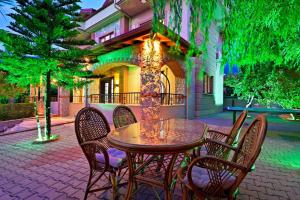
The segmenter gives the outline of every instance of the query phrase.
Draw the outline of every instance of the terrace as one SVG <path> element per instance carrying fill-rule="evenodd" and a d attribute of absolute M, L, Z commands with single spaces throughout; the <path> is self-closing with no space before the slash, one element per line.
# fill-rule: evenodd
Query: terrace
<path fill-rule="evenodd" d="M 0 18 L 6 29 L 0 29 L 0 43 L 4 48 L 0 50 L 0 121 L 0 170 L 0 199 L 127 199 L 163 199 L 167 200 L 212 199 L 266 199 L 293 200 L 300 199 L 300 123 L 300 74 L 298 45 L 300 4 L 296 1 L 284 0 L 274 3 L 264 0 L 257 3 L 245 0 L 215 1 L 191 1 L 105 0 L 99 9 L 90 8 L 80 10 L 81 3 L 77 1 L 44 1 L 0 0 Z M 5 4 L 9 7 L 9 23 L 2 19 L 2 9 Z"/>
<path fill-rule="evenodd" d="M 0 199 L 82 199 L 88 178 L 88 163 L 77 143 L 74 130 L 74 124 L 68 124 L 54 127 L 52 132 L 61 134 L 61 140 L 54 143 L 49 143 L 41 146 L 31 144 L 31 139 L 35 137 L 35 131 L 13 134 L 5 136 L 0 136 Z M 269 124 L 269 130 L 266 137 L 262 151 L 256 163 L 256 168 L 254 172 L 249 173 L 246 178 L 240 186 L 240 194 L 237 198 L 242 200 L 255 199 L 299 199 L 300 195 L 299 191 L 300 185 L 299 173 L 300 165 L 299 153 L 300 149 L 299 123 L 285 121 L 275 116 L 268 116 Z M 220 130 L 224 128 L 228 130 L 231 123 L 231 117 L 230 113 L 222 113 L 224 114 L 211 115 L 200 120 L 209 123 L 211 128 Z M 138 186 L 138 191 L 134 194 L 134 199 L 155 199 L 157 198 L 153 188 L 143 184 Z M 89 199 L 111 199 L 112 196 L 111 191 L 90 194 Z M 126 192 L 126 185 L 119 190 L 120 199 L 123 199 Z M 181 199 L 181 193 L 177 187 L 175 194 L 174 199 Z M 157 189 L 157 193 L 162 196 L 163 192 Z M 249 118 L 246 122 L 248 124 L 253 118 Z M 103 180 L 98 183 L 103 184 L 107 182 Z M 214 125 L 221 123 L 222 127 Z"/>

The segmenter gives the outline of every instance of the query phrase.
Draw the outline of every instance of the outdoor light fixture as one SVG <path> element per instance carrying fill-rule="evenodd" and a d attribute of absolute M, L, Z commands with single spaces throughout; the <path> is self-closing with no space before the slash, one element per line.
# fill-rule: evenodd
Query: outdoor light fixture
<path fill-rule="evenodd" d="M 142 2 L 144 4 L 148 2 L 145 0 L 141 0 L 141 4 Z"/>

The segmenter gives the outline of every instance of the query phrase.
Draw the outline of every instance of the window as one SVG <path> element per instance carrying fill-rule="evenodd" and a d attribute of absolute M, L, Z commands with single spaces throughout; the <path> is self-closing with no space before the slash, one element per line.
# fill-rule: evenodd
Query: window
<path fill-rule="evenodd" d="M 212 94 L 213 92 L 213 76 L 209 76 L 208 74 L 204 72 L 203 83 L 203 93 L 206 94 Z"/>
<path fill-rule="evenodd" d="M 99 42 L 102 43 L 111 39 L 114 37 L 114 32 L 111 32 L 107 34 L 103 36 L 102 35 L 99 39 Z"/>

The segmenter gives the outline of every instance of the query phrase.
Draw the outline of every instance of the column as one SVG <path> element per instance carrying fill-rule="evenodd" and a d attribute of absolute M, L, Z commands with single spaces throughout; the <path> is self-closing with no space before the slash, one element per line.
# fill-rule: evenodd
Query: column
<path fill-rule="evenodd" d="M 186 72 L 186 80 L 190 80 L 185 82 L 187 83 L 186 87 L 186 93 L 187 97 L 186 108 L 186 115 L 187 119 L 193 119 L 195 116 L 195 96 L 195 87 L 196 71 L 194 66 L 191 70 Z M 193 59 L 195 58 L 191 58 L 189 59 Z"/>
<path fill-rule="evenodd" d="M 69 115 L 70 98 L 70 93 L 69 91 L 64 89 L 64 88 L 59 87 L 58 90 L 58 99 L 59 115 L 60 117 L 64 117 Z"/>
<path fill-rule="evenodd" d="M 152 120 L 159 119 L 160 115 L 160 72 L 162 64 L 162 49 L 158 40 L 146 39 L 141 46 L 140 62 L 141 72 L 141 90 L 140 88 L 141 94 L 141 116 L 142 120 Z"/>

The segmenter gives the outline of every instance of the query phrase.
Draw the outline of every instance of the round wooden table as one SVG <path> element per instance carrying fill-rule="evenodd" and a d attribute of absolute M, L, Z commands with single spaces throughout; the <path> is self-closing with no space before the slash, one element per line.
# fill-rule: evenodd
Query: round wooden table
<path fill-rule="evenodd" d="M 175 174 L 174 167 L 178 155 L 183 153 L 200 145 L 203 140 L 203 136 L 207 130 L 207 125 L 199 121 L 182 119 L 167 119 L 169 120 L 151 121 L 143 121 L 113 130 L 108 136 L 108 140 L 110 145 L 126 152 L 128 164 L 129 172 L 128 188 L 127 190 L 126 199 L 131 199 L 133 185 L 135 181 L 145 183 L 163 188 L 165 193 L 165 199 L 172 199 L 172 189 L 174 181 L 173 178 Z M 150 174 L 147 178 L 147 169 Z M 164 180 L 156 180 L 161 178 Z M 142 161 L 138 158 L 143 158 Z M 155 163 L 155 169 L 153 169 Z M 164 176 L 161 175 L 162 172 Z"/>

